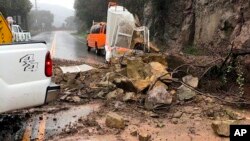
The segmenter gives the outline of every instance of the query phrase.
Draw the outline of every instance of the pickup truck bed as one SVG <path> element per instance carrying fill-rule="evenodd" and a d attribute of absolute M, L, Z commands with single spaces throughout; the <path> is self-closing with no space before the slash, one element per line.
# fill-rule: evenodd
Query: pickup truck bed
<path fill-rule="evenodd" d="M 0 45 L 0 113 L 4 112 L 28 107 L 41 105 L 50 100 L 55 99 L 59 91 L 60 87 L 56 85 L 51 83 L 51 76 L 47 76 L 46 71 L 52 68 L 52 64 L 50 57 L 49 52 L 45 43 L 43 42 L 27 42 L 29 43 L 8 44 L 4 45 Z"/>

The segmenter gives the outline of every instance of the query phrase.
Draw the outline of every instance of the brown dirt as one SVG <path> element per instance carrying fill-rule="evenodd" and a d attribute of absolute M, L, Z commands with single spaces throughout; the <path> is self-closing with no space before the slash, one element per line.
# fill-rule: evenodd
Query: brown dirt
<path fill-rule="evenodd" d="M 161 113 L 156 113 L 144 110 L 136 103 L 124 103 L 117 101 L 109 102 L 103 101 L 104 105 L 100 108 L 101 110 L 97 112 L 93 113 L 86 118 L 79 121 L 80 126 L 78 128 L 77 132 L 72 134 L 68 134 L 64 133 L 50 140 L 61 140 L 65 141 L 72 140 L 95 141 L 120 141 L 138 141 L 138 136 L 132 136 L 130 129 L 134 128 L 138 129 L 138 133 L 145 132 L 151 135 L 151 141 L 161 141 L 165 140 L 182 141 L 182 140 L 189 141 L 199 141 L 203 140 L 214 141 L 225 141 L 229 140 L 228 138 L 220 137 L 215 134 L 211 127 L 212 121 L 219 119 L 224 120 L 231 119 L 225 112 L 226 109 L 231 109 L 231 108 L 214 103 L 206 103 L 206 97 L 199 96 L 195 101 L 200 101 L 197 103 L 185 103 L 176 105 L 167 111 L 161 111 Z M 123 116 L 126 122 L 126 127 L 124 130 L 116 129 L 112 129 L 108 128 L 105 124 L 105 118 L 106 114 L 111 111 L 113 111 L 118 114 Z M 246 118 L 250 118 L 250 112 L 248 111 L 242 112 L 242 110 L 232 109 L 235 111 L 240 112 Z M 177 111 L 181 111 L 183 115 L 179 118 L 173 118 L 173 116 Z M 119 108 L 115 108 L 115 105 L 118 103 L 122 104 Z"/>

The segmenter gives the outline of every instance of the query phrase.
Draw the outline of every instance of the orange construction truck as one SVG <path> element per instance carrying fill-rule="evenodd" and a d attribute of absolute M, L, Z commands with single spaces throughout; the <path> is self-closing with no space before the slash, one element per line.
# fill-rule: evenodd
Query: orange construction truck
<path fill-rule="evenodd" d="M 90 30 L 90 32 L 87 36 L 87 50 L 90 51 L 91 51 L 92 48 L 94 48 L 97 55 L 100 55 L 103 50 L 104 52 L 105 47 L 106 35 L 106 24 L 105 22 L 101 22 L 97 23 L 93 22 L 93 24 Z"/>

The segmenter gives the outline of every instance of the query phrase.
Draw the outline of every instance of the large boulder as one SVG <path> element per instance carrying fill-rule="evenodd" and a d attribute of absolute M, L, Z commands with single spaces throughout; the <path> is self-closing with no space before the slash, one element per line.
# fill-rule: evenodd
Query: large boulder
<path fill-rule="evenodd" d="M 229 137 L 230 135 L 230 125 L 234 124 L 235 122 L 236 121 L 228 120 L 226 121 L 214 121 L 211 126 L 214 131 L 217 135 L 222 136 Z"/>
<path fill-rule="evenodd" d="M 161 86 L 154 87 L 150 92 L 149 90 L 148 95 L 145 102 L 145 108 L 149 110 L 155 109 L 154 108 L 154 107 L 160 104 L 164 104 L 169 105 L 172 103 L 172 95 L 168 92 L 164 86 L 160 85 Z"/>
<path fill-rule="evenodd" d="M 239 35 L 235 37 L 234 41 L 233 39 L 234 46 L 235 48 L 240 49 L 245 48 L 249 48 L 250 44 L 250 21 L 247 22 L 243 25 L 241 26 Z"/>
<path fill-rule="evenodd" d="M 127 61 L 127 77 L 129 78 L 138 80 L 139 79 L 144 79 L 146 75 L 145 73 L 144 66 L 145 66 L 141 58 L 137 57 L 138 58 L 134 57 L 130 57 L 132 58 L 128 58 Z"/>

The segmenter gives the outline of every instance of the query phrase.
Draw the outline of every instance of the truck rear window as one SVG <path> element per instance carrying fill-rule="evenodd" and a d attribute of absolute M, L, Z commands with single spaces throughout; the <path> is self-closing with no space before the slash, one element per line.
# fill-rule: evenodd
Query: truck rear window
<path fill-rule="evenodd" d="M 95 25 L 91 27 L 90 33 L 95 34 L 96 34 L 100 33 L 101 29 L 102 28 L 98 25 Z"/>

